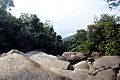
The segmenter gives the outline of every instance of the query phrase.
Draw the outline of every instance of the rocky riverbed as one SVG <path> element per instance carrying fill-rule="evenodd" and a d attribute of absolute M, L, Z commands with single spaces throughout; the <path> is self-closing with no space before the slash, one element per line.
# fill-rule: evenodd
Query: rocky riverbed
<path fill-rule="evenodd" d="M 95 60 L 93 64 L 92 64 L 85 60 L 83 61 L 78 62 L 77 64 L 71 65 L 70 62 L 66 61 L 60 60 L 55 56 L 46 54 L 46 53 L 38 51 L 34 51 L 28 52 L 25 54 L 17 50 L 11 50 L 10 52 L 2 54 L 0 58 L 0 80 L 120 80 L 120 56 L 103 56 Z M 71 67 L 74 69 L 69 70 L 68 71 L 69 67 Z"/>

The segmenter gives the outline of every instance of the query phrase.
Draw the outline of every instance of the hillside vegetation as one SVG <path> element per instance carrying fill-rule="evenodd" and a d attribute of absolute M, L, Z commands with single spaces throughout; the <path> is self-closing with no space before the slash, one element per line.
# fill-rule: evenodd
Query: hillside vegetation
<path fill-rule="evenodd" d="M 62 43 L 62 37 L 55 32 L 53 28 L 53 26 L 50 21 L 42 22 L 40 20 L 37 16 L 38 15 L 32 14 L 26 14 L 28 13 L 21 14 L 19 18 L 17 18 L 14 16 L 13 16 L 8 12 L 5 9 L 1 8 L 0 8 L 0 53 L 6 52 L 12 49 L 17 49 L 25 52 L 27 51 L 39 49 L 42 51 L 46 52 L 46 53 L 55 55 L 62 54 L 64 51 L 64 45 Z"/>
<path fill-rule="evenodd" d="M 83 52 L 88 54 L 92 52 L 92 51 L 96 51 L 102 53 L 104 55 L 120 55 L 120 17 L 118 16 L 113 15 L 103 14 L 100 18 L 95 20 L 93 24 L 87 26 L 87 30 L 82 29 L 77 31 L 77 33 L 74 38 L 76 39 L 72 40 L 69 40 L 64 42 L 64 43 L 66 46 L 68 51 Z"/>
<path fill-rule="evenodd" d="M 81 29 L 82 30 L 77 30 L 77 34 L 73 35 L 63 39 L 63 41 L 62 42 L 62 37 L 55 32 L 53 26 L 50 21 L 43 22 L 38 18 L 36 14 L 22 13 L 19 18 L 17 18 L 7 11 L 12 9 L 10 8 L 15 6 L 13 0 L 0 0 L 0 53 L 6 52 L 12 49 L 17 49 L 24 52 L 32 50 L 36 50 L 38 49 L 45 52 L 49 54 L 57 55 L 61 55 L 63 52 L 67 51 L 78 52 L 82 52 L 88 54 L 89 54 L 93 51 L 96 51 L 101 53 L 104 55 L 120 55 L 120 16 L 110 15 L 106 14 L 102 14 L 100 18 L 95 18 L 95 20 L 93 24 L 87 26 L 87 30 Z M 110 8 L 119 6 L 119 2 L 115 0 L 112 3 L 111 0 L 104 0 L 108 2 Z"/>
<path fill-rule="evenodd" d="M 64 41 L 62 42 L 70 40 L 74 40 L 74 36 L 76 35 L 71 35 L 62 39 Z"/>

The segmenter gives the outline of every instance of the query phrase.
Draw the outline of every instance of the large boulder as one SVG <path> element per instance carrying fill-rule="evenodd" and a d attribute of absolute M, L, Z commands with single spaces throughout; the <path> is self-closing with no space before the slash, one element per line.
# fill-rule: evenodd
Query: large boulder
<path fill-rule="evenodd" d="M 120 56 L 104 56 L 100 58 L 95 61 L 93 65 L 95 67 L 98 69 L 103 68 L 119 68 L 120 66 Z"/>
<path fill-rule="evenodd" d="M 51 68 L 65 69 L 67 69 L 67 68 L 70 63 L 68 62 L 59 60 L 51 55 L 50 55 L 43 53 L 40 53 L 36 54 L 32 56 L 28 57 L 31 59 L 37 62 L 45 67 L 50 69 Z"/>
<path fill-rule="evenodd" d="M 78 63 L 77 63 L 74 65 L 72 66 L 75 68 L 81 69 L 85 69 L 89 70 L 89 66 L 87 62 L 88 61 L 82 61 Z"/>
<path fill-rule="evenodd" d="M 9 52 L 1 54 L 1 58 L 2 57 L 15 53 L 25 55 L 24 53 L 15 49 L 10 50 Z"/>
<path fill-rule="evenodd" d="M 63 60 L 65 61 L 69 61 L 71 57 L 71 55 L 75 55 L 77 53 L 75 52 L 64 52 L 62 55 Z"/>
<path fill-rule="evenodd" d="M 91 55 L 94 59 L 95 60 L 96 60 L 101 57 L 101 54 L 98 52 L 94 52 L 94 50 L 91 54 Z"/>
<path fill-rule="evenodd" d="M 108 70 L 104 70 L 97 73 L 96 76 L 97 77 L 101 78 L 105 80 L 117 80 L 117 75 L 116 77 L 117 74 L 115 70 L 113 69 L 106 69 Z"/>
<path fill-rule="evenodd" d="M 32 60 L 31 59 L 19 54 L 14 53 L 7 56 L 3 57 L 0 58 L 0 80 L 73 80 L 69 78 L 55 73 L 44 67 L 38 63 Z"/>
<path fill-rule="evenodd" d="M 74 65 L 73 64 L 74 70 L 74 71 L 78 71 L 84 73 L 86 73 L 92 75 L 95 70 L 95 67 L 86 61 L 82 61 L 78 63 Z"/>
<path fill-rule="evenodd" d="M 83 53 L 77 52 L 65 52 L 62 54 L 63 60 L 68 61 L 69 61 L 73 64 L 80 61 L 84 60 L 86 57 Z"/>

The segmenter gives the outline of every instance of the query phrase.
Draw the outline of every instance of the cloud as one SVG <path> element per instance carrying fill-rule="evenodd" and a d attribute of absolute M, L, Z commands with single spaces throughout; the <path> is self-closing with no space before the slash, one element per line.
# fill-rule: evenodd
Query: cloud
<path fill-rule="evenodd" d="M 64 37 L 68 36 L 68 34 L 75 33 L 77 29 L 86 29 L 88 24 L 91 24 L 93 22 L 95 14 L 96 15 L 98 16 L 103 13 L 108 13 L 108 12 L 112 14 L 116 12 L 110 12 L 110 11 L 107 6 L 107 3 L 102 0 L 15 0 L 15 8 L 12 9 L 12 14 L 19 17 L 20 13 L 24 13 L 37 14 L 40 18 L 43 21 L 47 20 L 51 20 L 53 22 L 54 28 L 56 32 Z"/>

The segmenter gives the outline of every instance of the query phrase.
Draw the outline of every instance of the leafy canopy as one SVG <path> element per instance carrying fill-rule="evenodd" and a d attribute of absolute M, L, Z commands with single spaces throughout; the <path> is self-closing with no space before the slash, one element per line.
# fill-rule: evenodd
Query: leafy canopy
<path fill-rule="evenodd" d="M 14 6 L 13 0 L 0 0 L 0 8 L 4 10 L 11 9 L 11 7 L 15 7 Z"/>
<path fill-rule="evenodd" d="M 105 0 L 108 4 L 110 9 L 112 9 L 114 7 L 118 7 L 120 4 L 120 0 Z"/>
<path fill-rule="evenodd" d="M 76 33 L 75 38 L 73 41 L 69 41 L 69 44 L 68 42 L 66 43 L 68 46 L 68 50 L 70 51 L 83 52 L 89 54 L 93 51 L 95 51 L 99 52 L 104 55 L 120 55 L 120 44 L 119 46 L 120 42 L 120 18 L 119 16 L 104 14 L 102 15 L 101 16 L 101 17 L 95 20 L 94 23 L 95 24 L 89 25 L 88 26 L 87 31 L 86 31 L 82 29 L 77 31 L 77 35 Z"/>

